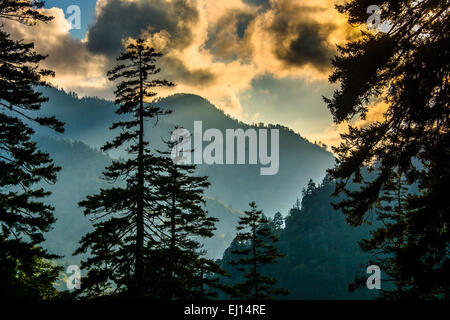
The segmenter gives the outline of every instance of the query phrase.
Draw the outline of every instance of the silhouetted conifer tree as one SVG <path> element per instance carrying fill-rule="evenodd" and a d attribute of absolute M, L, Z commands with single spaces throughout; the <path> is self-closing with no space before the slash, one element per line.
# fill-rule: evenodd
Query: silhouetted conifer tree
<path fill-rule="evenodd" d="M 223 276 L 228 276 L 219 264 L 209 259 L 201 258 L 197 260 L 196 271 L 196 278 L 195 287 L 192 288 L 191 295 L 192 299 L 204 300 L 213 298 L 217 298 L 220 291 L 225 293 L 229 292 L 231 288 L 222 281 Z"/>
<path fill-rule="evenodd" d="M 278 240 L 263 214 L 262 210 L 258 210 L 255 202 L 250 202 L 250 210 L 244 212 L 244 216 L 240 218 L 238 226 L 236 239 L 240 242 L 245 244 L 245 248 L 233 250 L 231 254 L 243 257 L 230 262 L 231 265 L 236 266 L 238 270 L 245 273 L 245 281 L 235 284 L 231 293 L 232 297 L 244 298 L 250 300 L 262 300 L 271 299 L 276 295 L 284 295 L 289 293 L 285 289 L 279 288 L 274 288 L 276 283 L 276 279 L 265 276 L 261 273 L 261 269 L 266 265 L 275 263 L 283 256 L 274 245 Z"/>
<path fill-rule="evenodd" d="M 155 87 L 174 86 L 169 81 L 148 78 L 161 72 L 155 65 L 156 59 L 163 55 L 146 44 L 144 40 L 139 39 L 128 44 L 125 52 L 118 57 L 120 64 L 108 73 L 110 81 L 124 80 L 117 85 L 116 96 L 117 114 L 131 115 L 131 120 L 115 122 L 110 129 L 120 128 L 122 132 L 112 141 L 105 144 L 101 150 L 106 151 L 124 146 L 131 157 L 125 161 L 114 161 L 104 173 L 105 178 L 113 182 L 121 180 L 125 183 L 124 187 L 116 187 L 109 189 L 102 189 L 99 194 L 88 197 L 79 204 L 85 208 L 85 214 L 95 218 L 94 230 L 82 238 L 80 247 L 75 253 L 90 252 L 90 257 L 82 263 L 82 269 L 89 271 L 83 283 L 84 291 L 87 295 L 98 296 L 109 292 L 140 297 L 144 296 L 145 254 L 147 247 L 152 247 L 158 240 L 154 238 L 150 229 L 153 223 L 155 206 L 154 180 L 164 168 L 165 162 L 161 157 L 152 155 L 147 140 L 145 142 L 144 121 L 168 113 L 151 101 L 157 94 L 152 91 Z"/>
<path fill-rule="evenodd" d="M 220 268 L 212 261 L 202 257 L 205 253 L 198 239 L 212 237 L 215 226 L 216 218 L 209 217 L 205 208 L 204 191 L 211 184 L 207 181 L 207 177 L 195 175 L 196 165 L 183 164 L 175 159 L 165 157 L 164 171 L 158 177 L 155 182 L 155 197 L 157 201 L 153 212 L 155 220 L 152 226 L 155 234 L 159 241 L 158 247 L 155 247 L 158 259 L 162 262 L 160 266 L 164 271 L 160 276 L 161 297 L 167 299 L 205 298 L 208 296 L 204 285 L 217 283 L 211 278 L 204 277 L 212 272 L 221 273 Z M 176 145 L 173 141 L 167 143 L 170 150 Z M 172 152 L 163 152 L 162 155 L 168 155 Z"/>
<path fill-rule="evenodd" d="M 31 139 L 34 132 L 30 126 L 31 122 L 63 132 L 63 124 L 52 117 L 35 117 L 34 112 L 40 110 L 42 103 L 49 101 L 35 87 L 47 85 L 43 78 L 53 75 L 52 71 L 40 69 L 39 64 L 45 57 L 34 52 L 34 44 L 11 40 L 9 35 L 0 29 L 0 226 L 0 296 L 46 299 L 54 297 L 57 293 L 52 284 L 56 281 L 60 268 L 45 260 L 58 257 L 49 253 L 40 246 L 44 239 L 44 233 L 49 231 L 55 220 L 53 213 L 54 208 L 42 200 L 51 194 L 37 184 L 43 181 L 54 183 L 59 168 L 55 166 L 47 153 L 41 152 Z M 40 14 L 36 9 L 42 6 L 41 1 L 0 1 L 0 25 L 4 19 L 14 20 L 31 25 L 41 21 L 47 21 L 53 18 Z"/>
<path fill-rule="evenodd" d="M 395 289 L 387 290 L 382 290 L 382 297 L 391 299 L 414 298 L 418 298 L 413 296 L 408 296 L 408 291 L 404 292 L 403 288 L 411 284 L 408 280 L 409 275 L 403 273 L 402 262 L 403 256 L 408 254 L 408 242 L 407 233 L 405 228 L 409 225 L 409 220 L 413 215 L 408 204 L 408 200 L 412 195 L 408 189 L 407 182 L 404 176 L 400 171 L 396 175 L 391 176 L 389 181 L 387 181 L 379 202 L 376 206 L 377 218 L 383 225 L 372 233 L 372 238 L 363 240 L 359 243 L 363 251 L 381 251 L 384 255 L 369 263 L 377 265 L 390 277 L 389 281 L 393 282 Z M 366 283 L 366 276 L 356 280 L 352 287 L 356 287 L 359 282 Z"/>
<path fill-rule="evenodd" d="M 311 178 L 308 182 L 307 187 L 302 189 L 302 196 L 305 197 L 313 194 L 315 189 L 316 189 L 316 186 L 313 180 Z"/>
<path fill-rule="evenodd" d="M 281 213 L 280 212 L 276 212 L 272 221 L 271 220 L 271 224 L 276 232 L 282 229 L 284 224 L 284 219 Z"/>
<path fill-rule="evenodd" d="M 402 296 L 418 298 L 449 298 L 450 279 L 448 275 L 450 263 L 448 254 L 450 231 L 448 227 L 450 222 L 448 188 L 450 181 L 450 121 L 449 94 L 449 1 L 396 1 L 391 0 L 376 2 L 381 10 L 381 21 L 391 24 L 386 32 L 362 32 L 361 37 L 339 48 L 340 55 L 333 59 L 334 72 L 330 78 L 330 82 L 340 82 L 340 90 L 336 91 L 331 99 L 324 98 L 337 124 L 356 117 L 365 118 L 369 110 L 377 103 L 383 103 L 387 106 L 382 119 L 362 128 L 351 126 L 348 133 L 342 135 L 343 143 L 334 150 L 337 156 L 337 166 L 329 172 L 337 182 L 335 194 L 344 193 L 347 197 L 336 205 L 336 209 L 341 209 L 350 224 L 357 226 L 363 223 L 368 212 L 381 202 L 389 202 L 383 195 L 392 190 L 392 182 L 400 171 L 408 185 L 418 185 L 418 192 L 404 199 L 405 203 L 401 207 L 391 207 L 389 216 L 384 225 L 363 245 L 363 249 L 371 252 L 384 254 L 386 264 L 387 270 L 402 289 Z M 367 12 L 368 1 L 354 0 L 337 8 L 342 13 L 347 15 L 351 24 L 365 24 L 368 18 Z M 345 183 L 351 179 L 362 187 L 355 190 L 348 190 Z M 366 168 L 373 174 L 363 175 L 362 168 Z M 397 295 L 383 294 L 384 298 L 395 298 Z"/>

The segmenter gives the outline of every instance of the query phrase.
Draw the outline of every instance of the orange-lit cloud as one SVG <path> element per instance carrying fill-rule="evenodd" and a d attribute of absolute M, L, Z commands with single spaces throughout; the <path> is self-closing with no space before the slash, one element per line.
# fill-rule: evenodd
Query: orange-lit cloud
<path fill-rule="evenodd" d="M 313 141 L 320 141 L 324 143 L 328 146 L 338 146 L 341 141 L 340 135 L 348 132 L 348 128 L 349 122 L 343 122 L 339 124 L 333 124 L 323 130 L 323 131 L 310 135 L 309 139 Z M 383 121 L 384 117 L 384 113 L 388 110 L 388 105 L 383 101 L 377 101 L 368 105 L 368 111 L 366 115 L 365 119 L 359 119 L 350 124 L 358 128 L 363 128 L 378 121 Z"/>
<path fill-rule="evenodd" d="M 51 80 L 53 84 L 81 95 L 93 95 L 109 98 L 113 97 L 114 88 L 106 78 L 106 71 L 115 64 L 115 59 L 122 50 L 124 43 L 131 38 L 144 37 L 166 54 L 159 62 L 162 72 L 160 76 L 176 83 L 176 88 L 161 90 L 161 96 L 182 92 L 199 94 L 226 112 L 242 120 L 256 120 L 260 115 L 255 112 L 248 114 L 238 97 L 252 88 L 252 82 L 259 77 L 267 75 L 277 79 L 296 78 L 312 83 L 323 83 L 330 73 L 329 59 L 335 54 L 335 45 L 355 36 L 356 30 L 349 27 L 344 17 L 334 9 L 335 0 L 268 0 L 264 1 L 238 0 L 217 1 L 207 0 L 97 0 L 96 16 L 83 40 L 74 39 L 69 33 L 70 25 L 65 21 L 63 10 L 55 8 L 43 11 L 56 18 L 47 24 L 41 23 L 33 27 L 28 27 L 9 21 L 5 27 L 15 38 L 34 42 L 38 52 L 49 55 L 43 66 L 56 71 L 56 77 Z M 318 140 L 331 143 L 342 129 L 329 127 L 316 134 Z"/>
<path fill-rule="evenodd" d="M 41 9 L 45 14 L 53 16 L 53 20 L 47 23 L 39 23 L 32 27 L 21 24 L 17 22 L 7 21 L 4 27 L 9 34 L 15 39 L 19 40 L 23 39 L 26 42 L 34 42 L 36 51 L 41 54 L 49 56 L 42 62 L 42 67 L 56 71 L 56 77 L 49 80 L 53 85 L 77 92 L 83 95 L 107 95 L 110 90 L 110 85 L 105 77 L 104 70 L 107 60 L 104 56 L 93 54 L 87 50 L 85 43 L 72 38 L 69 33 L 70 25 L 66 20 L 61 9 L 54 8 L 50 9 Z"/>

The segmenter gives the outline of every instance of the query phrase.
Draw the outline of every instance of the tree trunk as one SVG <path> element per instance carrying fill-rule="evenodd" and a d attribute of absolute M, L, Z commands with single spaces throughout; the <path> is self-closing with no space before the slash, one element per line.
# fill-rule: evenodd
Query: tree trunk
<path fill-rule="evenodd" d="M 257 273 L 257 269 L 256 250 L 256 227 L 254 227 L 253 230 L 253 257 L 254 279 L 255 297 L 255 299 L 258 299 L 258 292 Z"/>
<path fill-rule="evenodd" d="M 170 286 L 169 290 L 168 299 L 170 300 L 172 299 L 174 295 L 173 276 L 173 264 L 175 261 L 175 257 L 176 235 L 176 207 L 175 184 L 175 180 L 173 183 L 171 211 L 171 235 L 169 252 L 168 271 L 169 280 Z"/>
<path fill-rule="evenodd" d="M 139 63 L 140 75 L 140 94 L 139 117 L 139 134 L 138 157 L 138 170 L 137 174 L 138 180 L 138 195 L 136 219 L 137 228 L 136 243 L 136 262 L 135 260 L 136 293 L 138 296 L 142 296 L 142 290 L 144 274 L 144 260 L 143 256 L 144 242 L 144 166 L 143 162 L 144 152 L 144 125 L 143 88 L 142 61 L 141 52 L 140 55 Z"/>

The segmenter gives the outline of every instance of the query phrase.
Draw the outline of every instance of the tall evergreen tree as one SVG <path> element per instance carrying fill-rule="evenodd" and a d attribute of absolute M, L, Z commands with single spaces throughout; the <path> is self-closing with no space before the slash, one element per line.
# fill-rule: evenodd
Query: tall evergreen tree
<path fill-rule="evenodd" d="M 39 69 L 39 64 L 45 57 L 36 53 L 33 44 L 12 40 L 6 32 L 0 29 L 0 227 L 0 295 L 41 299 L 53 297 L 56 293 L 52 283 L 58 278 L 59 269 L 45 260 L 58 257 L 43 249 L 40 244 L 44 241 L 44 233 L 48 231 L 55 220 L 53 213 L 54 208 L 42 201 L 51 193 L 36 185 L 43 180 L 53 184 L 56 180 L 56 175 L 60 168 L 55 166 L 47 153 L 41 152 L 32 140 L 33 130 L 30 126 L 31 121 L 63 133 L 63 124 L 52 117 L 37 117 L 33 115 L 48 99 L 36 90 L 36 86 L 44 86 L 48 84 L 42 78 L 54 75 L 50 70 Z M 43 5 L 38 1 L 0 1 L 0 21 L 6 19 L 19 21 L 30 25 L 42 21 L 47 21 L 52 18 L 41 14 L 36 9 Z"/>
<path fill-rule="evenodd" d="M 205 300 L 215 298 L 217 298 L 220 292 L 228 293 L 231 288 L 222 281 L 223 277 L 229 277 L 226 273 L 217 262 L 204 258 L 197 259 L 196 276 L 197 280 L 195 288 L 193 288 L 191 295 L 193 299 L 200 300 Z"/>
<path fill-rule="evenodd" d="M 407 182 L 401 171 L 396 174 L 391 176 L 391 180 L 387 181 L 379 202 L 376 206 L 377 218 L 383 225 L 372 232 L 372 239 L 364 239 L 359 243 L 364 252 L 377 251 L 384 253 L 381 257 L 377 257 L 371 264 L 376 264 L 389 276 L 389 280 L 393 283 L 390 290 L 382 290 L 382 297 L 391 299 L 414 298 L 416 297 L 409 295 L 408 290 L 404 292 L 402 287 L 407 287 L 412 284 L 408 280 L 409 276 L 403 273 L 402 262 L 403 256 L 407 254 L 408 248 L 407 228 L 410 224 L 409 218 L 413 217 L 408 201 L 412 195 L 410 190 L 408 190 Z M 356 280 L 352 287 L 356 287 L 357 283 L 361 282 L 365 283 L 366 277 Z"/>
<path fill-rule="evenodd" d="M 155 178 L 163 168 L 165 163 L 161 158 L 152 154 L 149 148 L 149 143 L 145 140 L 144 121 L 168 113 L 152 102 L 157 93 L 151 91 L 156 87 L 174 86 L 170 81 L 148 78 L 159 73 L 160 69 L 155 66 L 156 59 L 163 55 L 148 46 L 144 40 L 139 39 L 127 45 L 126 51 L 119 56 L 118 61 L 121 63 L 108 73 L 110 81 L 124 80 L 117 85 L 116 95 L 117 115 L 131 115 L 131 120 L 119 121 L 113 124 L 111 129 L 121 128 L 122 132 L 112 141 L 105 144 L 101 150 L 106 151 L 124 146 L 131 157 L 125 161 L 115 161 L 103 172 L 106 179 L 113 182 L 120 180 L 126 185 L 102 190 L 99 194 L 88 197 L 79 204 L 85 208 L 85 214 L 94 216 L 95 223 L 94 230 L 82 238 L 80 248 L 74 253 L 90 252 L 91 257 L 82 263 L 82 268 L 88 270 L 87 279 L 84 280 L 85 294 L 90 295 L 101 295 L 110 290 L 118 294 L 128 294 L 139 297 L 144 296 L 144 265 L 146 248 L 156 241 L 149 230 L 152 224 L 155 199 L 153 184 Z"/>
<path fill-rule="evenodd" d="M 449 1 L 402 1 L 387 0 L 375 2 L 381 10 L 381 19 L 391 25 L 388 32 L 362 32 L 361 37 L 339 48 L 340 54 L 331 61 L 335 71 L 330 77 L 330 82 L 340 82 L 340 89 L 336 91 L 331 99 L 324 98 L 337 124 L 357 117 L 364 119 L 374 102 L 385 102 L 386 108 L 383 119 L 363 128 L 350 126 L 347 134 L 342 135 L 343 143 L 334 150 L 338 158 L 336 167 L 329 172 L 337 182 L 335 194 L 344 193 L 347 197 L 336 205 L 336 209 L 342 209 L 349 223 L 356 226 L 363 223 L 368 212 L 383 200 L 383 195 L 392 189 L 392 182 L 400 171 L 409 185 L 418 185 L 418 193 L 406 198 L 401 210 L 392 208 L 389 225 L 380 228 L 362 249 L 374 252 L 389 252 L 395 256 L 396 281 L 403 293 L 410 297 L 449 298 L 450 281 L 448 276 L 450 264 L 448 251 L 450 234 L 448 226 L 450 222 L 448 188 L 450 181 L 450 155 L 449 60 Z M 338 7 L 339 12 L 346 14 L 351 24 L 361 25 L 366 23 L 368 2 L 364 0 L 355 0 Z M 388 243 L 400 233 L 403 240 L 394 250 Z M 355 190 L 348 190 L 345 183 L 351 179 L 361 187 Z M 363 175 L 362 168 L 367 168 L 371 175 Z M 387 294 L 382 297 L 391 298 L 396 296 Z"/>
<path fill-rule="evenodd" d="M 156 220 L 152 226 L 156 236 L 160 241 L 160 245 L 154 249 L 158 251 L 157 258 L 162 261 L 161 267 L 164 271 L 160 278 L 162 282 L 159 286 L 162 290 L 159 296 L 166 299 L 185 299 L 189 297 L 207 296 L 204 290 L 204 285 L 208 283 L 213 285 L 214 281 L 207 281 L 203 275 L 214 270 L 220 272 L 219 267 L 214 262 L 202 257 L 205 253 L 198 239 L 212 237 L 217 219 L 210 217 L 205 209 L 204 191 L 211 184 L 207 181 L 207 177 L 195 175 L 196 165 L 185 164 L 165 156 L 164 172 L 157 177 L 155 196 L 157 203 L 153 211 Z M 171 151 L 174 146 L 174 142 L 166 143 Z M 201 284 L 198 283 L 199 273 L 201 278 Z M 162 152 L 164 156 L 172 152 Z"/>
<path fill-rule="evenodd" d="M 249 203 L 250 210 L 244 212 L 244 216 L 240 218 L 237 228 L 238 233 L 236 237 L 237 241 L 245 244 L 245 248 L 233 250 L 231 254 L 242 257 L 229 263 L 237 267 L 238 271 L 245 272 L 245 281 L 238 283 L 233 287 L 232 296 L 252 300 L 261 300 L 272 299 L 274 295 L 284 295 L 289 293 L 285 289 L 279 288 L 274 288 L 276 283 L 276 279 L 265 276 L 260 272 L 264 266 L 275 263 L 283 256 L 274 245 L 278 240 L 269 224 L 267 219 L 263 215 L 262 210 L 258 210 L 255 202 Z"/>

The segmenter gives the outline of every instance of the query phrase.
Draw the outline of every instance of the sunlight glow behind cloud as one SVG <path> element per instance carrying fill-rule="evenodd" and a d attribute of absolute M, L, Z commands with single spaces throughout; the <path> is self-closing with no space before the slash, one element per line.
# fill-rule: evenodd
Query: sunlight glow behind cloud
<path fill-rule="evenodd" d="M 290 79 L 303 87 L 306 82 L 315 87 L 314 94 L 318 96 L 329 92 L 330 86 L 325 83 L 330 71 L 329 59 L 336 53 L 335 45 L 355 36 L 355 30 L 348 26 L 345 20 L 334 8 L 334 0 L 270 0 L 257 2 L 240 0 L 214 1 L 201 0 L 97 0 L 95 16 L 82 40 L 72 37 L 64 15 L 65 8 L 43 9 L 55 19 L 47 24 L 41 23 L 32 28 L 8 22 L 6 28 L 15 38 L 35 42 L 37 52 L 50 55 L 43 65 L 55 71 L 57 76 L 51 81 L 56 86 L 76 92 L 80 95 L 90 95 L 113 99 L 113 86 L 106 78 L 106 71 L 112 67 L 125 42 L 130 38 L 143 37 L 150 40 L 154 46 L 162 49 L 165 55 L 159 62 L 163 71 L 159 76 L 177 83 L 175 88 L 159 92 L 161 96 L 182 92 L 201 95 L 226 112 L 244 121 L 263 119 L 269 123 L 272 114 L 275 121 L 284 124 L 288 123 L 295 131 L 311 133 L 318 130 L 322 133 L 321 141 L 331 143 L 330 125 L 324 126 L 322 118 L 315 122 L 293 121 L 292 113 L 278 114 L 277 106 L 266 107 L 264 112 L 256 110 L 242 100 L 241 95 L 253 96 L 259 92 L 254 80 L 263 77 L 269 77 L 276 80 Z M 300 119 L 305 112 L 330 117 L 319 96 L 314 101 L 314 107 L 321 111 L 313 112 L 311 107 L 304 104 L 312 102 L 306 90 L 303 99 L 294 88 L 286 94 L 289 101 L 299 101 L 292 107 Z"/>

